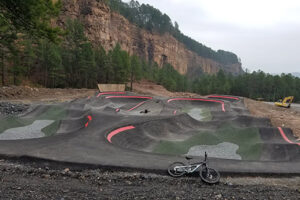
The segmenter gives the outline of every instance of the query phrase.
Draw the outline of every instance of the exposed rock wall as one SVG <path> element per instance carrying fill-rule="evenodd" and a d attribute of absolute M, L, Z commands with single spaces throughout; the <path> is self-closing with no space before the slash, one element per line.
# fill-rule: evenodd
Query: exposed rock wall
<path fill-rule="evenodd" d="M 204 58 L 185 48 L 185 45 L 177 41 L 174 37 L 169 34 L 160 35 L 156 33 L 152 33 L 139 28 L 132 24 L 120 14 L 113 12 L 104 4 L 95 0 L 64 0 L 62 13 L 58 21 L 58 24 L 63 26 L 67 18 L 77 18 L 82 22 L 85 28 L 86 35 L 93 44 L 100 44 L 107 50 L 112 49 L 117 42 L 121 45 L 122 49 L 127 51 L 131 54 L 136 54 L 145 58 L 156 62 L 161 66 L 166 62 L 172 64 L 177 71 L 182 74 L 186 74 L 190 70 L 196 68 L 201 68 L 201 71 L 212 74 L 217 72 L 221 69 L 227 72 L 238 74 L 242 73 L 241 63 L 225 66 L 211 59 Z"/>

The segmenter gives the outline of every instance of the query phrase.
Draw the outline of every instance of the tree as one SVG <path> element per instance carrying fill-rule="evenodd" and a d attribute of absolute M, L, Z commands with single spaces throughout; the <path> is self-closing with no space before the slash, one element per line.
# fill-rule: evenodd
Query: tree
<path fill-rule="evenodd" d="M 33 42 L 29 39 L 25 39 L 23 43 L 24 47 L 23 55 L 22 64 L 23 71 L 27 79 L 29 79 L 30 75 L 35 63 L 36 58 L 35 51 L 35 50 L 32 44 Z"/>
<path fill-rule="evenodd" d="M 116 44 L 115 48 L 112 51 L 110 55 L 112 64 L 111 62 L 113 72 L 112 77 L 113 75 L 113 82 L 116 83 L 124 83 L 128 81 L 129 69 L 130 65 L 130 61 L 129 56 L 127 52 L 121 50 L 121 48 L 119 44 Z"/>
<path fill-rule="evenodd" d="M 79 71 L 81 75 L 81 86 L 83 86 L 86 88 L 94 83 L 96 86 L 96 72 L 95 74 L 96 69 L 96 65 L 94 52 L 92 46 L 89 42 L 88 42 L 81 45 L 81 51 L 79 59 L 79 67 L 80 65 Z M 87 83 L 91 82 L 90 83 L 90 84 Z"/>
<path fill-rule="evenodd" d="M 142 68 L 141 67 L 141 63 L 139 59 L 136 55 L 132 55 L 134 56 L 131 56 L 130 75 L 130 86 L 131 92 L 133 88 L 132 84 L 133 86 L 133 81 L 140 80 L 141 76 L 141 72 Z"/>
<path fill-rule="evenodd" d="M 56 1 L 50 0 L 0 0 L 0 9 L 3 17 L 11 27 L 14 30 L 18 33 L 22 33 L 39 38 L 46 38 L 53 42 L 59 40 L 59 35 L 63 33 L 60 28 L 52 26 L 50 20 L 54 17 L 58 16 L 61 6 L 61 1 L 57 0 Z"/>
<path fill-rule="evenodd" d="M 63 61 L 62 63 L 64 68 L 66 79 L 66 81 L 70 87 L 79 87 L 83 85 L 87 86 L 87 73 L 81 74 L 83 69 L 88 66 L 82 66 L 86 61 L 83 59 L 87 59 L 81 54 L 84 53 L 82 49 L 83 47 L 88 48 L 88 51 L 90 51 L 90 47 L 87 47 L 87 39 L 84 33 L 84 29 L 81 23 L 77 20 L 67 19 L 66 24 L 66 34 L 65 39 L 62 43 L 62 47 L 63 49 L 62 53 Z M 86 77 L 82 78 L 82 74 Z"/>
<path fill-rule="evenodd" d="M 10 23 L 5 17 L 2 12 L 1 14 L 0 12 L 0 57 L 1 73 L 2 85 L 4 85 L 6 84 L 5 80 L 6 76 L 5 77 L 6 70 L 6 66 L 5 66 L 8 61 L 9 58 L 15 53 L 16 53 L 16 49 L 13 43 L 17 38 L 17 34 L 10 24 Z M 1 6 L 0 9 L 1 11 Z"/>
<path fill-rule="evenodd" d="M 0 0 L 0 51 L 1 59 L 0 63 L 2 70 L 2 85 L 5 85 L 5 77 L 6 65 L 8 64 L 11 57 L 16 57 L 19 52 L 17 51 L 20 46 L 17 46 L 17 40 L 22 40 L 25 35 L 32 37 L 36 39 L 41 38 L 46 38 L 54 42 L 58 42 L 63 33 L 59 28 L 51 26 L 51 19 L 56 16 L 58 16 L 61 5 L 61 1 L 43 0 Z M 20 61 L 14 59 L 13 68 L 9 71 L 12 71 L 14 75 L 14 80 L 15 80 L 17 71 L 19 71 L 16 67 Z"/>
<path fill-rule="evenodd" d="M 109 63 L 108 56 L 107 56 L 105 51 L 103 47 L 101 46 L 99 46 L 99 47 L 95 49 L 95 60 L 96 64 L 97 78 L 97 82 L 100 83 L 108 83 L 108 80 L 109 74 L 113 73 L 111 71 L 111 69 Z"/>
<path fill-rule="evenodd" d="M 64 73 L 62 73 L 62 60 L 59 46 L 45 39 L 44 39 L 39 42 L 37 49 L 37 56 L 38 68 L 40 73 L 43 74 L 43 78 L 42 81 L 45 87 L 56 87 L 57 81 L 60 78 L 64 77 Z"/>
<path fill-rule="evenodd" d="M 175 31 L 180 32 L 178 23 L 175 21 L 174 25 Z"/>

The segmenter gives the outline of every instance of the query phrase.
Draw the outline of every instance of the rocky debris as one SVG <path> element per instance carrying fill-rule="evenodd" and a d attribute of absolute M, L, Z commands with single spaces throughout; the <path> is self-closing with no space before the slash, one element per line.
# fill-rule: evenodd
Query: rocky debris
<path fill-rule="evenodd" d="M 166 175 L 160 175 L 151 173 L 133 172 L 119 171 L 103 169 L 77 170 L 69 168 L 57 169 L 51 169 L 51 167 L 38 167 L 33 163 L 14 163 L 11 161 L 4 161 L 0 163 L 0 183 L 1 199 L 276 199 L 286 199 L 295 200 L 300 198 L 300 193 L 297 189 L 274 185 L 274 186 L 258 184 L 252 185 L 226 184 L 221 179 L 221 183 L 216 185 L 208 185 L 201 182 L 200 178 L 196 176 L 191 177 L 173 178 Z"/>
<path fill-rule="evenodd" d="M 29 107 L 29 105 L 27 104 L 20 104 L 22 103 L 15 104 L 7 102 L 0 102 L 0 115 L 8 116 L 13 115 L 17 115 L 22 113 L 26 111 Z"/>

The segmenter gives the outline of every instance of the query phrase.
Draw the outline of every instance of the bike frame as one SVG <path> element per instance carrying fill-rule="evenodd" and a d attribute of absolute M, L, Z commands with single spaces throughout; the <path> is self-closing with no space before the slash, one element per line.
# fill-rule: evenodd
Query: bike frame
<path fill-rule="evenodd" d="M 199 162 L 201 163 L 196 163 L 188 165 L 182 166 L 178 166 L 174 167 L 174 170 L 177 171 L 177 170 L 180 171 L 185 171 L 187 173 L 192 173 L 194 172 L 202 166 L 206 167 L 206 163 L 204 162 Z"/>

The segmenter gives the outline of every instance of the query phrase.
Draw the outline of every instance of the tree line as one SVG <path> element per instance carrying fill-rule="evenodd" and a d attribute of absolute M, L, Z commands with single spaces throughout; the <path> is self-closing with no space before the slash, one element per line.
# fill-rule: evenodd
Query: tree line
<path fill-rule="evenodd" d="M 2 0 L 0 3 L 0 51 L 0 83 L 2 86 L 12 84 L 19 85 L 25 80 L 36 85 L 55 88 L 58 87 L 63 88 L 67 87 L 80 88 L 96 88 L 96 83 L 127 83 L 142 79 L 146 79 L 162 85 L 170 91 L 185 91 L 197 93 L 204 95 L 213 93 L 234 95 L 254 98 L 263 98 L 268 101 L 275 101 L 285 96 L 294 95 L 296 101 L 300 101 L 300 79 L 292 76 L 291 74 L 271 75 L 260 71 L 234 76 L 220 71 L 214 75 L 199 73 L 201 75 L 192 78 L 178 73 L 173 66 L 167 63 L 163 67 L 154 62 L 148 61 L 135 55 L 130 55 L 125 51 L 122 50 L 118 44 L 111 50 L 105 51 L 102 46 L 94 46 L 89 42 L 84 33 L 84 26 L 77 20 L 67 20 L 65 30 L 50 26 L 50 19 L 56 16 L 60 7 L 60 3 L 58 0 L 55 4 L 50 0 L 6 0 L 4 4 Z M 18 12 L 15 17 L 10 11 L 13 7 L 17 8 Z M 35 12 L 37 8 L 42 8 L 42 12 Z M 34 13 L 35 16 L 27 15 L 27 13 Z M 31 8 L 35 11 L 30 12 Z"/>
<path fill-rule="evenodd" d="M 276 101 L 284 97 L 289 96 L 294 96 L 296 101 L 300 102 L 300 78 L 292 76 L 291 74 L 272 75 L 261 71 L 255 71 L 251 73 L 244 73 L 243 75 L 235 76 L 230 74 L 226 74 L 221 70 L 215 75 L 204 75 L 192 81 L 191 87 L 191 91 L 196 93 L 203 94 L 203 95 L 216 93 L 217 94 L 225 94 L 246 97 L 254 99 L 258 99 L 260 98 L 266 101 Z"/>
<path fill-rule="evenodd" d="M 225 65 L 228 64 L 232 64 L 240 62 L 238 58 L 234 53 L 222 50 L 215 51 L 212 49 L 183 34 L 179 29 L 179 25 L 175 21 L 174 26 L 169 16 L 165 14 L 161 13 L 161 11 L 147 4 L 140 4 L 138 1 L 132 0 L 128 3 L 126 3 L 121 0 L 112 0 L 108 1 L 102 1 L 107 3 L 110 7 L 114 11 L 118 12 L 130 21 L 130 22 L 135 24 L 141 28 L 148 30 L 148 31 L 157 32 L 161 34 L 168 33 L 174 36 L 177 40 L 181 42 L 190 50 L 196 52 L 200 56 L 212 59 L 221 63 Z"/>

